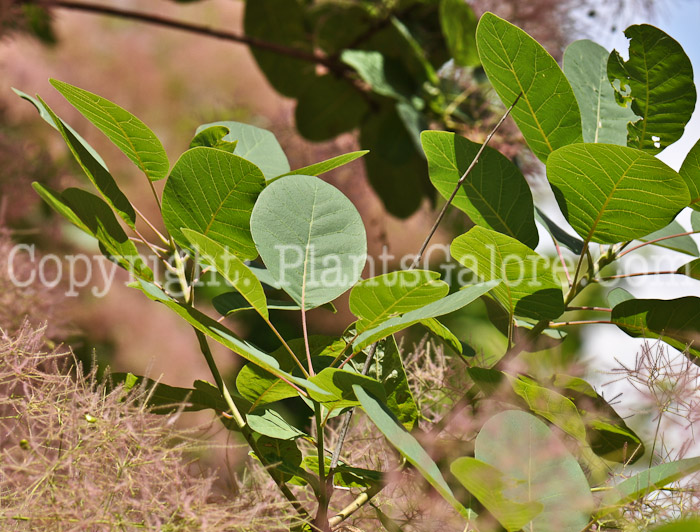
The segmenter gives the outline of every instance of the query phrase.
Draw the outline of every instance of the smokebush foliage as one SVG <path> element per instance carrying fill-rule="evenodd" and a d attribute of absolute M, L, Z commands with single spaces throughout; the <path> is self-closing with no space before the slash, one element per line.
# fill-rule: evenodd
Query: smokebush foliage
<path fill-rule="evenodd" d="M 76 226 L 99 241 L 103 253 L 133 275 L 131 286 L 191 324 L 215 382 L 195 381 L 189 390 L 156 384 L 151 400 L 155 407 L 187 400 L 189 409 L 213 409 L 227 428 L 241 434 L 302 521 L 297 530 L 332 530 L 384 488 L 392 472 L 361 468 L 343 459 L 342 446 L 352 411 L 359 408 L 403 458 L 401 467 L 417 471 L 471 528 L 573 532 L 593 527 L 618 527 L 621 508 L 700 469 L 700 457 L 640 469 L 635 477 L 616 485 L 608 473 L 634 463 L 645 454 L 645 442 L 586 381 L 559 373 L 546 381 L 513 371 L 509 362 L 525 351 L 537 351 L 541 337 L 564 342 L 568 311 L 609 312 L 605 322 L 633 337 L 658 338 L 699 364 L 700 298 L 638 299 L 619 289 L 595 307 L 574 307 L 575 300 L 622 256 L 650 245 L 665 245 L 694 257 L 678 274 L 698 278 L 698 247 L 681 239 L 700 231 L 700 169 L 697 144 L 678 173 L 656 158 L 660 150 L 678 140 L 694 109 L 696 94 L 690 62 L 677 41 L 651 25 L 635 25 L 625 31 L 630 47 L 628 60 L 589 41 L 574 42 L 565 53 L 563 70 L 541 45 L 517 27 L 489 12 L 477 22 L 464 2 L 442 2 L 438 13 L 422 5 L 377 26 L 372 1 L 345 5 L 277 0 L 247 2 L 245 24 L 248 36 L 264 36 L 311 53 L 317 45 L 330 54 L 339 49 L 344 68 L 319 75 L 307 60 L 295 62 L 269 51 L 256 50 L 255 57 L 273 87 L 298 101 L 296 123 L 306 137 L 322 140 L 359 126 L 370 179 L 393 213 L 408 214 L 418 206 L 411 194 L 425 194 L 427 183 L 470 218 L 474 227 L 451 242 L 451 255 L 474 273 L 473 283 L 454 291 L 432 271 L 413 269 L 362 280 L 367 247 L 364 225 L 352 202 L 318 175 L 365 155 L 359 151 L 293 171 L 271 133 L 233 121 L 205 124 L 198 129 L 190 147 L 172 166 L 159 140 L 144 123 L 111 101 L 56 79 L 51 84 L 142 170 L 160 208 L 167 233 L 148 243 L 136 229 L 142 221 L 99 155 L 40 99 L 22 94 L 63 137 L 98 194 L 72 188 L 60 192 L 35 183 L 40 197 Z M 454 364 L 466 363 L 468 381 L 462 401 L 476 408 L 507 387 L 514 398 L 481 426 L 473 446 L 449 464 L 437 463 L 423 445 L 426 439 L 394 334 L 414 325 L 425 326 L 455 350 Z M 459 65 L 480 65 L 535 156 L 543 163 L 560 211 L 577 234 L 572 235 L 536 211 L 530 189 L 518 167 L 496 151 L 449 132 L 426 129 L 431 116 L 445 112 L 435 70 L 450 57 Z M 266 353 L 205 313 L 210 302 L 194 296 L 200 266 L 216 270 L 231 289 L 211 302 L 224 316 L 234 311 L 257 313 L 279 339 L 280 349 Z M 481 298 L 495 310 L 489 316 L 508 339 L 506 351 L 476 358 L 439 320 Z M 355 320 L 339 338 L 315 337 L 307 334 L 307 311 L 331 304 L 347 290 Z M 576 266 L 564 279 L 552 273 L 534 250 L 539 240 L 535 219 L 541 221 L 556 243 L 577 255 Z M 233 385 L 219 373 L 208 343 L 218 342 L 247 361 Z M 418 45 L 410 30 L 412 16 L 441 22 L 441 46 Z M 285 339 L 273 323 L 271 309 L 301 312 L 303 335 Z M 138 253 L 147 250 L 178 277 L 178 290 L 168 289 Z M 288 421 L 276 403 L 298 397 L 308 406 L 303 423 Z M 359 494 L 352 504 L 337 511 L 330 500 L 338 486 Z M 318 503 L 312 510 L 299 502 L 290 486 L 307 486 Z M 674 220 L 686 207 L 694 210 L 691 232 Z M 334 447 L 329 447 L 325 434 L 331 425 L 342 427 Z M 372 37 L 356 49 L 349 49 L 360 33 L 372 30 Z M 389 530 L 401 529 L 379 508 L 380 521 Z M 354 88 L 359 81 L 373 88 L 369 101 Z M 128 388 L 143 379 L 126 373 L 118 377 Z M 303 39 L 312 23 L 317 42 Z M 152 185 L 166 178 L 161 197 Z M 422 149 L 429 169 L 419 163 Z"/>

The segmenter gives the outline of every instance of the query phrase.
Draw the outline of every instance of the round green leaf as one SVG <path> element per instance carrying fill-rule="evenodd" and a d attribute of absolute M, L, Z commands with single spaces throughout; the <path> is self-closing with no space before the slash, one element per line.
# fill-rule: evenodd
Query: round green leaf
<path fill-rule="evenodd" d="M 604 144 L 573 144 L 559 149 L 550 155 L 547 164 L 547 176 L 552 186 L 559 205 L 570 224 L 584 240 L 607 244 L 638 239 L 666 227 L 689 202 L 688 189 L 680 175 L 658 159 L 642 151 L 620 146 Z"/>
<path fill-rule="evenodd" d="M 563 146 L 582 141 L 581 117 L 576 98 L 570 84 L 554 59 L 544 48 L 525 32 L 488 11 L 482 17 L 477 28 L 476 37 L 480 59 L 487 75 L 504 104 L 509 107 L 522 92 L 521 99 L 513 109 L 511 114 L 534 154 L 544 162 L 552 151 Z"/>
<path fill-rule="evenodd" d="M 533 198 L 528 184 L 518 167 L 496 150 L 487 147 L 452 201 L 453 205 L 466 213 L 474 223 L 494 230 L 516 239 L 533 249 L 537 246 L 539 238 L 534 219 Z M 451 196 L 457 183 L 472 162 L 481 146 L 453 133 L 436 131 L 424 131 L 421 135 L 421 140 L 428 162 L 430 180 L 443 197 L 447 199 Z"/>
<path fill-rule="evenodd" d="M 198 147 L 185 152 L 174 166 L 164 188 L 162 209 L 165 226 L 179 245 L 189 248 L 189 242 L 179 229 L 187 228 L 207 236 L 232 253 L 244 259 L 252 259 L 258 256 L 250 232 L 250 216 L 257 197 L 264 187 L 265 179 L 261 171 L 252 163 L 240 157 L 215 148 Z"/>
<path fill-rule="evenodd" d="M 531 522 L 532 530 L 539 532 L 579 532 L 585 528 L 589 520 L 589 512 L 594 506 L 586 476 L 575 459 L 562 443 L 542 421 L 525 412 L 510 410 L 495 415 L 485 423 L 475 441 L 475 458 L 500 470 L 510 482 L 509 487 L 502 490 L 503 497 L 521 503 L 540 502 L 544 509 Z"/>
<path fill-rule="evenodd" d="M 366 234 L 361 218 L 354 206 L 339 190 L 316 177 L 300 175 L 292 175 L 275 181 L 261 193 L 253 210 L 250 224 L 254 242 L 268 270 L 290 296 L 305 309 L 311 309 L 333 300 L 349 289 L 360 278 L 366 259 Z"/>
<path fill-rule="evenodd" d="M 692 65 L 680 44 L 660 29 L 649 24 L 629 26 L 624 33 L 630 41 L 628 61 L 624 61 L 616 50 L 610 54 L 607 67 L 609 78 L 618 93 L 618 99 L 631 104 L 631 110 L 641 118 L 628 125 L 627 145 L 635 148 L 657 153 L 680 138 L 695 108 L 696 96 Z"/>

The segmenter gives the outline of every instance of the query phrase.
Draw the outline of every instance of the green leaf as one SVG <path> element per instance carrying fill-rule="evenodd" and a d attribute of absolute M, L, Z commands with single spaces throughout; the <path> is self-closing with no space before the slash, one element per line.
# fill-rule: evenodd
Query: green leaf
<path fill-rule="evenodd" d="M 139 167 L 150 180 L 154 181 L 166 177 L 169 169 L 169 161 L 160 141 L 155 135 L 144 123 L 129 112 L 108 100 L 79 88 L 51 78 L 51 83 L 81 114 L 98 128 L 130 159 Z"/>
<path fill-rule="evenodd" d="M 299 174 L 313 176 L 318 176 L 329 171 L 349 163 L 363 156 L 368 153 L 368 150 L 361 150 L 334 157 L 330 159 L 288 172 L 274 178 L 277 179 L 289 175 L 295 175 Z"/>
<path fill-rule="evenodd" d="M 224 126 L 211 126 L 196 133 L 190 144 L 189 148 L 202 147 L 208 147 L 220 149 L 229 153 L 234 153 L 237 145 L 237 141 L 230 142 L 223 139 L 230 134 L 229 128 Z"/>
<path fill-rule="evenodd" d="M 653 529 L 653 532 L 695 532 L 700 529 L 700 519 L 696 518 L 685 518 L 681 520 L 671 523 L 666 524 Z"/>
<path fill-rule="evenodd" d="M 700 211 L 700 139 L 690 150 L 682 164 L 679 173 L 684 180 L 690 192 L 691 201 L 689 206 L 696 211 Z"/>
<path fill-rule="evenodd" d="M 612 290 L 608 293 L 607 298 L 608 303 L 611 308 L 625 301 L 629 300 L 634 299 L 633 295 L 625 289 L 619 287 Z"/>
<path fill-rule="evenodd" d="M 256 446 L 261 456 L 257 457 L 264 465 L 272 470 L 271 476 L 279 481 L 286 482 L 301 471 L 302 455 L 294 440 L 284 440 L 268 437 L 270 436 L 262 435 L 256 439 Z"/>
<path fill-rule="evenodd" d="M 360 406 L 359 401 L 353 390 L 355 386 L 359 386 L 386 402 L 384 389 L 380 382 L 370 377 L 357 373 L 335 368 L 325 368 L 316 375 L 309 378 L 309 381 L 328 393 L 323 396 L 318 396 L 312 392 L 310 394 L 311 398 L 325 406 L 329 411 L 351 407 Z"/>
<path fill-rule="evenodd" d="M 296 377 L 281 369 L 278 360 L 238 337 L 235 333 L 193 307 L 185 305 L 171 298 L 155 285 L 144 281 L 139 281 L 131 286 L 140 290 L 150 299 L 161 303 L 198 330 L 242 357 L 277 377 L 283 378 L 307 389 L 313 389 L 315 393 L 322 394 L 324 392 L 305 379 Z"/>
<path fill-rule="evenodd" d="M 197 128 L 196 135 L 214 126 L 222 126 L 229 129 L 229 133 L 222 140 L 228 142 L 236 142 L 235 155 L 247 160 L 257 166 L 268 181 L 275 177 L 289 172 L 290 168 L 288 160 L 274 134 L 269 131 L 244 123 L 229 121 L 219 121 L 202 125 Z"/>
<path fill-rule="evenodd" d="M 57 41 L 53 26 L 53 19 L 52 14 L 47 7 L 36 4 L 25 4 L 18 6 L 21 10 L 24 21 L 31 33 L 40 40 L 43 44 L 51 46 L 56 44 Z M 7 13 L 11 17 L 13 13 Z"/>
<path fill-rule="evenodd" d="M 41 118 L 54 128 L 58 130 L 57 124 L 49 113 L 44 103 L 17 89 L 12 88 L 13 92 L 23 99 L 31 103 L 37 110 Z M 107 166 L 102 158 L 87 141 L 69 125 L 64 122 L 63 124 L 83 146 L 96 161 L 107 170 Z"/>
<path fill-rule="evenodd" d="M 419 322 L 424 326 L 435 336 L 440 339 L 455 352 L 462 355 L 464 349 L 462 343 L 446 326 L 435 319 L 427 319 Z"/>
<path fill-rule="evenodd" d="M 477 28 L 476 37 L 480 59 L 487 75 L 505 106 L 509 107 L 522 92 L 521 98 L 510 114 L 520 129 L 531 150 L 541 161 L 546 162 L 550 153 L 559 148 L 582 140 L 581 116 L 575 95 L 567 79 L 555 61 L 540 44 L 522 30 L 491 13 L 486 12 L 482 17 Z"/>
<path fill-rule="evenodd" d="M 587 526 L 593 502 L 586 477 L 578 463 L 561 442 L 544 423 L 526 412 L 509 410 L 495 415 L 484 424 L 475 441 L 475 458 L 500 470 L 513 483 L 503 490 L 503 496 L 519 503 L 540 502 L 544 510 L 533 519 L 530 526 L 538 532 L 579 532 Z"/>
<path fill-rule="evenodd" d="M 677 273 L 684 275 L 700 281 L 700 259 L 696 259 L 678 268 Z"/>
<path fill-rule="evenodd" d="M 423 476 L 462 516 L 469 520 L 475 516 L 467 509 L 457 501 L 436 464 L 413 436 L 405 430 L 398 420 L 394 417 L 384 404 L 358 385 L 354 385 L 353 390 L 363 409 L 371 420 L 383 434 L 389 443 L 395 447 Z"/>
<path fill-rule="evenodd" d="M 445 38 L 448 49 L 455 62 L 461 66 L 479 66 L 480 62 L 477 50 L 476 37 L 477 18 L 469 5 L 461 0 L 441 0 L 439 13 L 442 32 Z"/>
<path fill-rule="evenodd" d="M 314 54 L 310 36 L 307 35 L 304 8 L 299 0 L 256 0 L 245 4 L 244 29 L 246 36 L 285 48 L 290 48 L 306 54 L 310 57 Z M 265 50 L 251 45 L 250 50 L 268 81 L 278 92 L 285 96 L 294 98 L 303 94 L 314 81 L 316 65 L 312 62 L 294 58 L 272 51 Z"/>
<path fill-rule="evenodd" d="M 535 218 L 556 240 L 560 244 L 566 247 L 578 255 L 582 253 L 584 246 L 584 242 L 577 237 L 571 235 L 560 227 L 543 212 L 537 207 L 535 209 Z"/>
<path fill-rule="evenodd" d="M 186 151 L 175 164 L 164 188 L 162 204 L 163 219 L 167 229 L 179 245 L 188 247 L 189 243 L 182 233 L 181 228 L 192 229 L 212 239 L 243 259 L 257 258 L 257 251 L 250 232 L 250 218 L 256 199 L 265 186 L 265 179 L 261 171 L 252 163 L 240 157 L 217 149 L 200 147 Z"/>
<path fill-rule="evenodd" d="M 563 70 L 570 83 L 578 101 L 582 119 L 583 141 L 589 143 L 606 143 L 627 146 L 627 124 L 637 118 L 630 108 L 619 105 L 615 97 L 615 92 L 609 81 L 607 68 L 609 53 L 605 48 L 590 40 L 579 40 L 572 43 L 566 48 L 563 59 Z"/>
<path fill-rule="evenodd" d="M 355 340 L 353 344 L 353 352 L 358 352 L 376 341 L 424 320 L 437 317 L 454 312 L 464 307 L 499 284 L 497 280 L 468 286 L 455 293 L 417 309 L 408 312 L 401 316 L 390 318 L 374 328 L 362 332 Z"/>
<path fill-rule="evenodd" d="M 521 172 L 515 165 L 498 151 L 487 147 L 452 201 L 453 205 L 466 213 L 475 224 L 500 232 L 518 240 L 533 249 L 537 246 L 539 239 L 534 219 L 532 195 L 528 184 Z M 481 146 L 453 133 L 436 131 L 424 131 L 421 135 L 422 144 L 428 161 L 429 175 L 432 183 L 445 199 L 450 198 L 459 180 L 472 162 Z"/>
<path fill-rule="evenodd" d="M 643 299 L 635 299 L 621 302 L 612 309 L 611 321 L 631 337 L 658 338 L 681 351 L 687 351 L 686 356 L 694 363 L 700 365 L 700 298 L 688 296 L 682 298 L 667 300 Z"/>
<path fill-rule="evenodd" d="M 355 69 L 361 79 L 367 83 L 375 93 L 402 101 L 411 101 L 415 90 L 415 82 L 400 61 L 391 58 L 378 51 L 372 50 L 344 50 L 341 55 L 341 60 L 346 64 Z"/>
<path fill-rule="evenodd" d="M 420 412 L 411 391 L 399 349 L 395 339 L 393 335 L 377 343 L 375 354 L 367 375 L 382 383 L 387 399 L 385 404 L 407 430 L 411 430 L 420 416 Z M 356 368 L 363 367 L 366 360 L 366 351 L 352 359 Z"/>
<path fill-rule="evenodd" d="M 510 314 L 539 320 L 556 318 L 564 312 L 563 296 L 560 282 L 554 278 L 545 260 L 531 249 L 518 241 L 500 233 L 477 226 L 453 240 L 450 249 L 452 257 L 475 273 L 479 278 L 486 281 L 503 280 L 492 292 L 494 296 Z"/>
<path fill-rule="evenodd" d="M 644 446 L 640 438 L 631 430 L 608 402 L 596 392 L 592 386 L 582 379 L 565 375 L 559 374 L 553 377 L 552 384 L 564 395 L 575 404 L 586 426 L 587 440 L 595 454 L 607 460 L 622 463 L 631 464 L 640 459 L 644 453 Z"/>
<path fill-rule="evenodd" d="M 261 193 L 253 210 L 250 224 L 253 238 L 261 257 L 272 275 L 277 279 L 288 294 L 305 309 L 315 308 L 336 298 L 345 292 L 360 278 L 366 259 L 366 236 L 362 219 L 352 203 L 338 189 L 313 176 L 294 175 L 273 182 Z"/>
<path fill-rule="evenodd" d="M 357 332 L 361 332 L 374 327 L 393 316 L 416 309 L 443 298 L 449 291 L 449 287 L 445 282 L 440 280 L 440 273 L 423 270 L 401 270 L 382 275 L 358 282 L 351 290 L 349 301 L 350 309 L 359 319 L 356 325 Z"/>
<path fill-rule="evenodd" d="M 700 213 L 699 211 L 695 211 L 691 213 L 691 225 L 693 229 L 693 231 L 700 232 Z"/>
<path fill-rule="evenodd" d="M 672 462 L 664 463 L 643 471 L 621 482 L 604 495 L 602 509 L 596 512 L 596 517 L 601 517 L 613 511 L 618 507 L 634 501 L 652 492 L 663 488 L 687 476 L 700 470 L 700 457 L 693 457 Z"/>
<path fill-rule="evenodd" d="M 298 101 L 295 112 L 295 120 L 297 129 L 302 136 L 311 141 L 324 141 L 335 137 L 342 133 L 352 130 L 359 126 L 369 109 L 368 103 L 360 90 L 347 81 L 337 78 L 332 74 L 326 74 L 315 79 L 306 91 L 298 96 Z"/>
<path fill-rule="evenodd" d="M 281 440 L 292 440 L 304 436 L 305 434 L 285 420 L 280 413 L 270 408 L 261 407 L 254 410 L 246 415 L 246 419 L 247 423 L 252 430 L 260 434 L 273 438 Z"/>
<path fill-rule="evenodd" d="M 136 276 L 148 280 L 153 280 L 153 273 L 144 262 L 134 244 L 128 237 L 122 228 L 109 205 L 97 196 L 77 188 L 68 188 L 60 194 L 36 182 L 31 185 L 46 203 L 80 229 L 97 239 L 111 259 Z"/>
<path fill-rule="evenodd" d="M 681 237 L 669 238 L 653 244 L 653 245 L 665 248 L 696 257 L 700 255 L 697 245 L 694 240 L 690 235 L 679 236 Z M 682 234 L 688 232 L 677 220 L 673 220 L 669 225 L 662 229 L 639 239 L 643 242 L 647 242 L 661 238 Z"/>
<path fill-rule="evenodd" d="M 111 373 L 108 378 L 110 388 L 123 384 L 126 389 L 131 390 L 135 388 L 141 389 L 146 392 L 147 405 L 151 408 L 154 413 L 163 414 L 171 413 L 181 409 L 185 411 L 199 411 L 207 409 L 213 409 L 218 412 L 227 412 L 229 408 L 218 389 L 206 381 L 198 380 L 194 382 L 194 387 L 190 389 L 170 386 L 146 377 L 136 376 L 130 373 Z"/>
<path fill-rule="evenodd" d="M 635 148 L 657 153 L 680 138 L 695 106 L 696 96 L 692 65 L 680 44 L 661 30 L 651 25 L 644 24 L 629 26 L 624 33 L 629 40 L 629 61 L 625 61 L 615 49 L 610 55 L 607 66 L 609 79 L 615 88 L 618 100 L 630 103 L 632 111 L 641 118 L 628 125 L 627 145 Z"/>
<path fill-rule="evenodd" d="M 542 504 L 535 501 L 523 503 L 512 501 L 505 497 L 503 493 L 513 481 L 504 477 L 503 473 L 496 468 L 488 464 L 471 457 L 462 457 L 451 463 L 450 470 L 455 477 L 496 519 L 509 532 L 518 532 L 542 512 L 543 508 Z"/>
<path fill-rule="evenodd" d="M 135 228 L 135 210 L 127 198 L 119 188 L 112 176 L 99 160 L 95 159 L 91 153 L 80 140 L 52 110 L 43 100 L 39 99 L 41 105 L 50 118 L 68 146 L 71 152 L 87 176 L 106 201 L 131 228 Z"/>
<path fill-rule="evenodd" d="M 252 310 L 255 309 L 238 291 L 231 291 L 215 296 L 212 300 L 212 304 L 218 313 L 225 316 L 241 311 Z M 269 299 L 266 303 L 268 310 L 275 310 L 298 311 L 302 308 L 292 301 L 288 301 Z M 333 312 L 338 312 L 331 304 L 327 304 L 333 308 L 328 308 Z"/>
<path fill-rule="evenodd" d="M 570 224 L 585 241 L 609 244 L 638 239 L 666 227 L 689 202 L 688 190 L 679 174 L 658 159 L 642 151 L 620 146 L 597 144 L 577 144 L 561 148 L 552 154 L 547 162 L 547 176 L 552 186 L 559 205 Z"/>
<path fill-rule="evenodd" d="M 360 135 L 360 146 L 370 151 L 365 160 L 368 179 L 389 213 L 400 218 L 406 218 L 418 209 L 427 193 L 426 188 L 431 185 L 425 175 L 423 159 L 417 151 L 409 134 L 396 111 L 395 105 L 371 114 L 361 126 Z"/>
<path fill-rule="evenodd" d="M 245 299 L 265 320 L 269 320 L 269 315 L 265 293 L 259 280 L 239 258 L 213 240 L 195 231 L 183 228 L 182 233 L 193 246 L 202 261 L 215 268 L 217 272 L 239 292 Z"/>

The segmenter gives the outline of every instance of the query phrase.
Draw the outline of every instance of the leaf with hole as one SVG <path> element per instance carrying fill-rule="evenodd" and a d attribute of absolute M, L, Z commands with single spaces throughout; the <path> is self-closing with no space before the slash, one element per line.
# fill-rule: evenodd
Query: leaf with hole
<path fill-rule="evenodd" d="M 150 129 L 140 120 L 126 110 L 106 99 L 92 93 L 58 80 L 50 79 L 51 84 L 87 119 L 107 136 L 152 182 L 166 177 L 169 169 L 169 162 L 165 151 L 160 141 Z"/>
<path fill-rule="evenodd" d="M 522 504 L 537 502 L 543 506 L 543 510 L 532 521 L 530 527 L 539 532 L 579 532 L 587 526 L 593 502 L 586 476 L 575 459 L 562 443 L 542 421 L 525 412 L 509 410 L 495 415 L 484 424 L 476 439 L 475 446 L 475 458 L 500 470 L 506 478 L 512 479 L 513 483 L 503 490 L 504 497 Z"/>
<path fill-rule="evenodd" d="M 273 182 L 261 193 L 254 207 L 250 223 L 252 235 L 261 257 L 271 274 L 278 280 L 285 291 L 306 310 L 316 307 L 333 300 L 345 292 L 360 278 L 366 259 L 366 236 L 362 219 L 352 203 L 339 190 L 316 177 L 299 175 L 293 175 Z"/>
<path fill-rule="evenodd" d="M 629 107 L 621 106 L 615 98 L 615 92 L 608 78 L 608 63 L 609 51 L 591 40 L 579 40 L 572 43 L 566 48 L 563 59 L 563 70 L 571 85 L 578 102 L 582 120 L 583 141 L 589 143 L 606 143 L 627 146 L 627 124 L 636 120 L 636 116 Z"/>
<path fill-rule="evenodd" d="M 679 139 L 695 108 L 696 98 L 692 64 L 680 44 L 661 30 L 651 25 L 643 24 L 629 26 L 624 32 L 629 41 L 629 60 L 625 61 L 616 49 L 610 54 L 607 66 L 609 79 L 616 91 L 618 101 L 631 105 L 631 109 L 639 118 L 627 126 L 627 145 L 656 154 Z"/>
<path fill-rule="evenodd" d="M 666 227 L 689 202 L 688 189 L 680 175 L 654 156 L 636 149 L 606 144 L 575 144 L 558 149 L 547 160 L 547 176 L 562 212 L 571 225 L 585 241 L 609 244 L 638 239 Z"/>
<path fill-rule="evenodd" d="M 575 95 L 566 77 L 556 62 L 543 47 L 522 30 L 489 12 L 482 16 L 477 28 L 476 37 L 480 59 L 486 73 L 506 108 L 512 105 L 519 93 L 521 98 L 510 114 L 521 131 L 531 150 L 542 162 L 546 162 L 550 153 L 559 148 L 582 140 L 581 116 Z"/>
<path fill-rule="evenodd" d="M 670 300 L 644 299 L 633 299 L 617 304 L 612 310 L 611 321 L 631 337 L 658 338 L 681 351 L 695 364 L 700 365 L 700 298 L 689 296 Z"/>
<path fill-rule="evenodd" d="M 203 234 L 243 259 L 254 259 L 258 254 L 251 235 L 250 219 L 256 199 L 265 186 L 265 179 L 261 171 L 252 163 L 238 156 L 214 148 L 198 147 L 185 152 L 175 164 L 164 188 L 162 205 L 163 219 L 166 227 L 176 242 L 181 246 L 189 247 L 189 242 L 180 229 L 186 228 Z"/>
<path fill-rule="evenodd" d="M 493 289 L 492 293 L 510 314 L 539 320 L 556 318 L 564 312 L 563 296 L 560 282 L 553 277 L 545 259 L 520 242 L 505 235 L 482 227 L 477 226 L 452 241 L 450 251 L 453 258 L 472 271 L 481 279 L 486 281 L 503 280 L 500 284 Z"/>
<path fill-rule="evenodd" d="M 523 503 L 510 500 L 502 493 L 514 482 L 507 478 L 495 467 L 471 457 L 462 457 L 451 463 L 450 470 L 455 477 L 496 519 L 508 532 L 518 532 L 542 512 L 543 505 L 536 501 L 530 501 Z"/>
<path fill-rule="evenodd" d="M 474 223 L 507 235 L 518 240 L 533 249 L 537 246 L 539 238 L 534 219 L 532 195 L 528 184 L 521 172 L 513 163 L 498 151 L 487 147 L 454 198 L 452 204 L 467 214 Z M 422 146 L 428 161 L 428 169 L 431 182 L 445 199 L 449 199 L 461 177 L 470 166 L 481 146 L 453 133 L 438 131 L 424 131 L 421 135 Z"/>

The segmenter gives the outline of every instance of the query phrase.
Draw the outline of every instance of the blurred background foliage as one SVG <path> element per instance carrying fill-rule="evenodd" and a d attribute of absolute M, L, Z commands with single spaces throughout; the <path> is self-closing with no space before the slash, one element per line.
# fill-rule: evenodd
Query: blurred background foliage
<path fill-rule="evenodd" d="M 527 31 L 559 60 L 566 45 L 575 39 L 621 29 L 630 10 L 654 12 L 654 0 L 435 0 L 154 0 L 146 3 L 135 0 L 91 2 L 0 0 L 0 68 L 5 84 L 0 101 L 0 224 L 17 241 L 37 243 L 44 252 L 99 251 L 66 225 L 59 224 L 35 196 L 29 184 L 36 180 L 60 188 L 81 185 L 81 173 L 56 135 L 47 130 L 32 108 L 16 99 L 9 86 L 46 96 L 47 102 L 110 161 L 110 168 L 142 213 L 156 214 L 150 194 L 125 158 L 91 127 L 48 86 L 48 77 L 64 80 L 109 98 L 141 117 L 158 135 L 172 158 L 186 149 L 197 125 L 218 120 L 244 121 L 274 131 L 295 168 L 360 148 L 372 150 L 365 158 L 325 175 L 327 180 L 343 191 L 356 205 L 366 225 L 370 255 L 380 264 L 379 255 L 389 256 L 388 269 L 399 269 L 398 259 L 418 249 L 442 201 L 428 180 L 427 167 L 417 136 L 423 128 L 453 130 L 479 143 L 504 111 L 478 63 L 474 47 L 466 46 L 483 11 L 492 11 Z M 115 369 L 163 377 L 163 381 L 176 386 L 190 385 L 193 375 L 209 375 L 189 328 L 124 286 L 119 273 L 111 291 L 98 300 L 87 291 L 67 302 L 68 327 L 62 327 L 62 334 L 83 361 L 110 364 Z M 506 338 L 486 318 L 486 301 L 450 318 L 449 327 L 471 347 L 471 356 L 486 356 L 504 349 Z M 528 152 L 515 125 L 509 120 L 491 144 L 517 163 L 534 185 L 545 182 L 540 164 Z M 538 355 L 537 371 L 544 376 L 566 368 L 582 358 L 580 337 Z M 311 334 L 340 333 L 350 317 L 345 299 L 335 315 L 322 308 L 311 313 Z M 228 325 L 267 351 L 277 344 L 255 316 L 236 315 Z M 444 245 L 471 225 L 463 214 L 453 209 L 433 241 Z M 214 354 L 220 367 L 235 377 L 236 362 L 222 349 Z M 280 332 L 289 338 L 299 336 L 298 323 L 286 313 L 277 323 L 288 320 Z M 408 332 L 403 347 L 409 350 L 427 333 L 421 329 Z M 438 271 L 447 259 L 435 255 L 429 266 Z"/>

